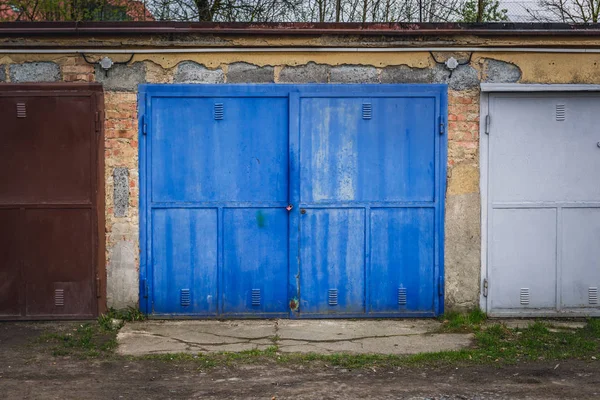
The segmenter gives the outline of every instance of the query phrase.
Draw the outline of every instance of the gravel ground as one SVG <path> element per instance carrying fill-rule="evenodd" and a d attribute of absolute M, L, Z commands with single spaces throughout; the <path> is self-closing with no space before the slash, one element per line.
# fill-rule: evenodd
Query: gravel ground
<path fill-rule="evenodd" d="M 274 363 L 234 365 L 203 370 L 197 363 L 128 358 L 116 356 L 97 359 L 81 359 L 71 356 L 53 356 L 47 347 L 35 341 L 40 334 L 61 323 L 0 323 L 0 398 L 13 399 L 185 399 L 192 398 L 215 399 L 388 399 L 583 399 L 600 398 L 600 365 L 598 361 L 564 361 L 559 364 L 546 362 L 526 363 L 509 366 L 486 366 L 423 368 L 392 368 L 348 370 L 319 363 L 288 365 Z"/>

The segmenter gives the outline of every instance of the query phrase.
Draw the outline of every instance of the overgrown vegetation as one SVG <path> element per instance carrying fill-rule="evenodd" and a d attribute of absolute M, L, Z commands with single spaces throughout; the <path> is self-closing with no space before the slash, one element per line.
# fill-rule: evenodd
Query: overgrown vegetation
<path fill-rule="evenodd" d="M 106 314 L 101 315 L 98 319 L 98 323 L 104 330 L 109 331 L 117 331 L 123 326 L 124 322 L 138 321 L 142 321 L 146 319 L 145 315 L 136 308 L 132 307 L 128 307 L 127 309 L 121 310 L 115 310 L 114 308 L 110 308 Z"/>
<path fill-rule="evenodd" d="M 56 356 L 74 356 L 78 358 L 87 358 L 106 357 L 112 355 L 117 346 L 116 335 L 116 331 L 108 331 L 104 329 L 97 323 L 80 323 L 65 331 L 45 333 L 38 338 L 39 343 L 48 345 L 52 354 Z"/>
<path fill-rule="evenodd" d="M 476 309 L 468 313 L 449 312 L 439 318 L 442 323 L 440 330 L 442 332 L 449 332 L 462 333 L 475 332 L 480 330 L 482 325 L 487 319 L 487 315 L 479 309 Z"/>
<path fill-rule="evenodd" d="M 581 329 L 554 329 L 547 322 L 539 321 L 525 328 L 510 329 L 501 324 L 489 325 L 483 312 L 477 310 L 467 314 L 450 313 L 442 316 L 442 332 L 474 333 L 474 347 L 465 350 L 418 354 L 409 356 L 340 354 L 324 355 L 316 354 L 280 353 L 277 346 L 278 337 L 272 337 L 273 345 L 263 350 L 253 350 L 234 353 L 192 354 L 166 354 L 146 356 L 141 358 L 166 362 L 179 362 L 194 363 L 200 370 L 221 366 L 257 363 L 303 364 L 336 366 L 347 369 L 488 364 L 502 365 L 530 361 L 558 361 L 566 359 L 600 360 L 600 319 L 589 319 L 585 327 Z M 96 357 L 112 357 L 117 344 L 116 335 L 120 324 L 115 325 L 113 321 L 141 321 L 145 317 L 133 308 L 125 311 L 110 310 L 108 314 L 100 317 L 97 323 L 87 323 L 74 325 L 72 330 L 44 334 L 38 339 L 44 343 L 50 344 L 52 353 L 57 356 Z"/>
<path fill-rule="evenodd" d="M 96 322 L 77 323 L 69 326 L 66 330 L 62 330 L 57 332 L 49 332 L 41 335 L 38 339 L 38 343 L 49 345 L 52 354 L 56 356 L 74 356 L 80 358 L 84 358 L 107 357 L 112 356 L 117 346 L 116 336 L 118 331 L 123 325 L 125 321 L 142 321 L 146 317 L 136 308 L 131 307 L 124 310 L 109 309 L 108 313 L 101 315 Z"/>

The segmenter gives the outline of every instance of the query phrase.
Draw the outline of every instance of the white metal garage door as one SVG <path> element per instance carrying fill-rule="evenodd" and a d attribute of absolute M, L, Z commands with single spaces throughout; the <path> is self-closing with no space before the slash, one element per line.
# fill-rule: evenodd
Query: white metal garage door
<path fill-rule="evenodd" d="M 484 293 L 487 310 L 491 315 L 546 315 L 559 313 L 592 315 L 599 313 L 598 290 L 600 283 L 600 131 L 598 122 L 600 114 L 600 93 L 498 93 L 487 96 L 488 119 L 482 139 L 482 170 L 489 172 L 483 177 L 484 201 L 484 229 L 488 231 L 484 244 Z M 481 114 L 485 116 L 485 103 Z"/>

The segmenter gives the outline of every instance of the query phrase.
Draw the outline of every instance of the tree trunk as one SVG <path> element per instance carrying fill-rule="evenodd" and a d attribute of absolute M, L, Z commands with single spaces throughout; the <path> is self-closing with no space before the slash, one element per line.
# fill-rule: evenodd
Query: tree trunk
<path fill-rule="evenodd" d="M 478 23 L 484 22 L 483 21 L 484 1 L 484 0 L 478 0 L 477 20 Z"/>
<path fill-rule="evenodd" d="M 209 0 L 195 0 L 196 5 L 198 10 L 198 21 L 203 22 L 211 22 L 212 20 L 211 8 L 209 2 Z"/>

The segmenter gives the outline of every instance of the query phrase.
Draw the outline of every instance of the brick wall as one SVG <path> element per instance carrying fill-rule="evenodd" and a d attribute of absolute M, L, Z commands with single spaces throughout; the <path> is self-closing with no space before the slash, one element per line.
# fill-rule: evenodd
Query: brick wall
<path fill-rule="evenodd" d="M 451 73 L 438 63 L 416 69 L 402 64 L 385 66 L 308 64 L 287 66 L 283 54 L 280 62 L 261 66 L 242 61 L 244 56 L 240 55 L 240 61 L 209 68 L 204 66 L 198 56 L 193 60 L 180 60 L 171 67 L 165 68 L 151 61 L 138 61 L 125 65 L 116 65 L 106 74 L 99 66 L 86 63 L 81 56 L 73 55 L 47 60 L 26 61 L 22 59 L 0 66 L 5 81 L 31 81 L 102 82 L 105 92 L 105 144 L 107 287 L 109 306 L 120 308 L 137 305 L 138 300 L 139 258 L 139 179 L 138 169 L 137 86 L 141 83 L 201 83 L 252 82 L 256 83 L 279 82 L 310 83 L 314 82 L 367 83 L 447 83 L 449 87 L 448 126 L 448 184 L 446 200 L 446 305 L 455 308 L 474 308 L 478 301 L 480 265 L 479 174 L 478 156 L 479 126 L 479 84 L 482 79 L 497 81 L 519 79 L 520 73 L 514 65 L 501 62 L 463 65 Z"/>

